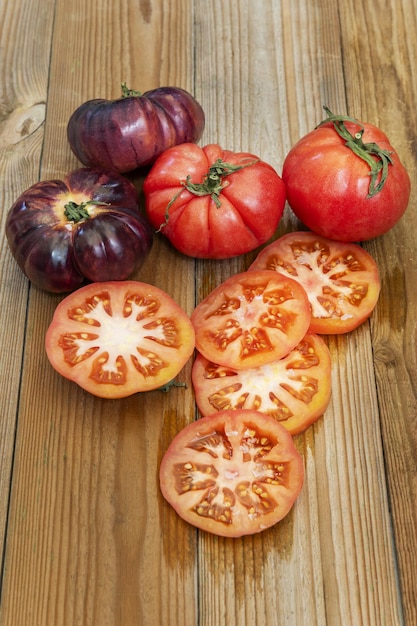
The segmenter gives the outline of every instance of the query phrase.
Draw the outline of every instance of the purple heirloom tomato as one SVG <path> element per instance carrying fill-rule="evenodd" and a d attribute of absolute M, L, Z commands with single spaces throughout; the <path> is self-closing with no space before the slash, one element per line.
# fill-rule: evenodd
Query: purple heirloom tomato
<path fill-rule="evenodd" d="M 69 144 L 76 157 L 85 165 L 103 167 L 124 173 L 152 164 L 161 153 L 172 146 L 187 142 L 198 142 L 203 132 L 206 120 L 203 109 L 193 96 L 183 89 L 176 87 L 163 87 L 142 93 L 128 89 L 122 84 L 122 98 L 113 100 L 95 99 L 85 102 L 74 111 L 68 122 L 67 133 Z"/>
<path fill-rule="evenodd" d="M 140 213 L 136 188 L 129 180 L 117 173 L 101 169 L 81 168 L 71 172 L 62 180 L 50 180 L 38 182 L 25 191 L 15 202 L 9 211 L 6 223 L 6 235 L 12 254 L 25 275 L 37 286 L 47 291 L 56 293 L 73 291 L 86 282 L 98 282 L 112 280 L 124 280 L 141 267 L 151 248 L 153 239 L 153 231 L 147 219 Z"/>

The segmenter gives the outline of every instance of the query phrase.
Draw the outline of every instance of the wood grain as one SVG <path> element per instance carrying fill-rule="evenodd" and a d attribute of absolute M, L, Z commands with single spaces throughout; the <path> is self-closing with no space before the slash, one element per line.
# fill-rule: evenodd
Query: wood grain
<path fill-rule="evenodd" d="M 414 543 L 417 537 L 417 477 L 416 376 L 417 369 L 415 312 L 417 295 L 415 288 L 417 272 L 414 238 L 417 226 L 415 200 L 412 192 L 411 202 L 404 219 L 385 236 L 366 245 L 377 261 L 381 274 L 382 288 L 379 303 L 371 322 L 376 382 L 384 453 L 398 562 L 405 621 L 408 625 L 417 622 L 417 598 L 412 580 L 417 567 L 417 554 Z M 369 119 L 384 129 L 408 169 L 413 186 L 416 179 L 416 154 L 415 149 L 417 134 L 415 111 L 416 103 L 416 44 L 417 26 L 415 2 L 374 2 L 370 11 L 367 3 L 344 3 L 342 17 L 346 73 L 346 85 L 349 110 L 354 106 L 363 119 Z"/>
<path fill-rule="evenodd" d="M 10 485 L 12 471 L 17 413 L 22 362 L 22 352 L 26 334 L 25 321 L 27 311 L 28 285 L 12 259 L 5 241 L 4 233 L 7 211 L 15 199 L 30 185 L 38 179 L 41 156 L 47 94 L 48 69 L 53 22 L 53 3 L 46 1 L 42 6 L 42 10 L 31 2 L 22 1 L 14 5 L 5 2 L 0 4 L 0 167 L 0 199 L 2 207 L 0 218 L 2 241 L 0 248 L 0 308 L 1 312 L 0 339 L 1 350 L 0 379 L 0 530 L 2 553 L 5 543 Z M 39 41 L 27 35 L 30 27 L 38 33 Z"/>
<path fill-rule="evenodd" d="M 293 510 L 280 524 L 258 535 L 232 540 L 199 532 L 181 520 L 158 493 L 158 465 L 173 435 L 197 416 L 188 363 L 178 378 L 188 386 L 110 401 L 92 397 L 53 371 L 45 358 L 44 335 L 60 298 L 29 286 L 10 255 L 6 242 L 0 248 L 0 366 L 0 533 L 3 549 L 0 626 L 312 626 L 359 624 L 370 626 L 413 626 L 417 621 L 417 461 L 417 410 L 415 200 L 413 195 L 406 216 L 389 234 L 365 245 L 378 262 L 382 281 L 381 298 L 371 320 L 349 335 L 326 338 L 332 357 L 332 401 L 323 418 L 295 440 L 306 464 L 306 482 Z M 207 113 L 203 142 L 255 153 L 280 171 L 289 147 L 323 118 L 323 104 L 382 126 L 394 144 L 414 181 L 416 172 L 416 125 L 417 25 L 415 0 L 337 1 L 279 0 L 133 0 L 85 2 L 78 0 L 16 0 L 0 3 L 0 193 L 4 208 L 0 220 L 3 234 L 7 209 L 22 191 L 40 178 L 59 177 L 79 165 L 68 145 L 65 126 L 72 111 L 87 98 L 119 96 L 121 81 L 143 91 L 162 85 L 178 85 L 194 93 Z M 178 254 L 160 235 L 137 278 L 166 290 L 190 315 L 195 305 L 218 283 L 249 266 L 255 253 L 225 261 L 198 261 Z M 276 236 L 302 227 L 287 206 Z M 131 175 L 140 192 L 145 171 Z"/>

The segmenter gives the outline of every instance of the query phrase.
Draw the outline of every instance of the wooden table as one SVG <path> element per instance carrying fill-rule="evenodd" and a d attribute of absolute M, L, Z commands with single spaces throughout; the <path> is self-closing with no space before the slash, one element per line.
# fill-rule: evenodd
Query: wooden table
<path fill-rule="evenodd" d="M 159 462 L 173 435 L 196 416 L 188 363 L 178 378 L 189 386 L 164 393 L 156 391 L 116 401 L 96 399 L 59 376 L 48 363 L 44 348 L 44 335 L 60 297 L 32 287 L 16 266 L 3 236 L 0 254 L 1 367 L 0 374 L 0 533 L 2 541 L 0 626 L 315 626 L 415 626 L 417 619 L 417 370 L 416 342 L 417 226 L 416 201 L 413 193 L 408 211 L 393 231 L 364 245 L 377 261 L 383 283 L 379 302 L 370 320 L 350 335 L 326 338 L 332 355 L 333 397 L 324 417 L 295 441 L 305 460 L 306 478 L 301 496 L 291 514 L 271 530 L 235 541 L 203 533 L 184 523 L 162 499 L 157 482 Z M 8 208 L 21 192 L 40 179 L 58 178 L 79 165 L 66 140 L 66 125 L 71 112 L 86 99 L 119 97 L 121 81 L 141 91 L 164 85 L 176 85 L 193 92 L 207 113 L 203 143 L 218 143 L 228 149 L 255 152 L 279 171 L 290 146 L 323 118 L 323 105 L 382 127 L 415 180 L 417 161 L 417 0 L 101 0 L 2 0 L 0 7 L 0 180 L 2 236 Z M 247 268 L 245 256 L 226 261 L 197 261 L 179 254 L 157 235 L 151 255 L 137 278 L 166 290 L 190 314 L 198 300 L 229 275 Z M 287 207 L 277 235 L 300 227 Z"/>

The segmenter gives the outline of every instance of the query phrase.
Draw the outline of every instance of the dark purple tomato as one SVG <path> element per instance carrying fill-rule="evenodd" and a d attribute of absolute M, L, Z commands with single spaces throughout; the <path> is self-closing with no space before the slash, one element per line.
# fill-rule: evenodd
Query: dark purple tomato
<path fill-rule="evenodd" d="M 78 107 L 70 117 L 67 128 L 67 135 L 70 146 L 75 155 L 84 165 L 109 168 L 120 173 L 130 172 L 140 167 L 152 164 L 161 153 L 172 146 L 188 142 L 197 143 L 202 134 L 206 123 L 203 109 L 193 96 L 183 89 L 175 87 L 162 87 L 141 94 L 128 89 L 122 84 L 123 96 L 115 100 L 96 99 L 87 101 Z"/>
<path fill-rule="evenodd" d="M 136 188 L 129 180 L 117 173 L 101 169 L 81 168 L 71 172 L 62 180 L 50 180 L 38 182 L 25 191 L 16 201 L 9 211 L 6 223 L 6 235 L 12 253 L 19 266 L 30 281 L 46 291 L 60 293 L 73 291 L 86 282 L 97 282 L 126 279 L 141 267 L 151 248 L 153 239 L 153 230 L 146 218 L 140 213 Z"/>

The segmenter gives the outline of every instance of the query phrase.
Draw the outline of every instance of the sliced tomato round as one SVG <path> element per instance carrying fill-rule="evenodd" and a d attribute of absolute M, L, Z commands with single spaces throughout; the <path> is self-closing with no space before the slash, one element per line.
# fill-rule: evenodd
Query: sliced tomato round
<path fill-rule="evenodd" d="M 213 290 L 208 296 L 197 305 L 191 316 L 196 335 L 196 346 L 199 352 L 212 362 L 237 369 L 255 367 L 281 358 L 290 352 L 306 334 L 310 323 L 311 313 L 309 302 L 304 288 L 295 280 L 270 270 L 236 273 Z"/>
<path fill-rule="evenodd" d="M 189 317 L 169 295 L 155 286 L 136 281 L 111 281 L 113 282 L 92 283 L 75 291 L 62 300 L 56 309 L 46 335 L 46 353 L 53 367 L 63 376 L 75 382 L 84 389 L 94 395 L 107 398 L 122 398 L 138 392 L 159 388 L 171 381 L 180 371 L 191 356 L 195 347 L 194 331 Z"/>
<path fill-rule="evenodd" d="M 172 441 L 163 457 L 160 467 L 160 485 L 163 496 L 185 521 L 205 531 L 227 537 L 238 537 L 263 531 L 283 519 L 290 511 L 302 488 L 304 476 L 304 466 L 302 457 L 296 448 L 290 433 L 275 419 L 260 412 L 248 410 L 228 410 L 198 419 L 184 428 Z"/>
<path fill-rule="evenodd" d="M 331 392 L 331 359 L 329 350 L 323 338 L 315 334 L 307 333 L 303 340 L 286 356 L 271 363 L 243 370 L 237 370 L 212 363 L 199 353 L 195 359 L 192 371 L 192 379 L 197 405 L 202 415 L 209 415 L 221 410 L 234 410 L 247 409 L 256 410 L 271 416 L 279 422 L 293 435 L 299 434 L 323 415 L 329 403 Z"/>
<path fill-rule="evenodd" d="M 378 300 L 380 289 L 380 280 L 377 264 L 370 254 L 357 244 L 334 241 L 307 231 L 289 233 L 276 240 L 264 248 L 249 267 L 249 271 L 274 270 L 299 282 L 306 290 L 311 306 L 312 313 L 310 331 L 319 334 L 340 334 L 354 330 L 370 316 Z"/>

